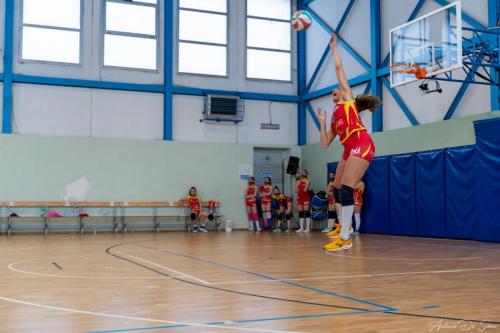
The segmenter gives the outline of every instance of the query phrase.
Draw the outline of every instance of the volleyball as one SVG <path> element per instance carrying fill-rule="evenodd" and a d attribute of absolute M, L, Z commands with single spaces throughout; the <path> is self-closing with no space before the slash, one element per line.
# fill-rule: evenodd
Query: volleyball
<path fill-rule="evenodd" d="M 311 14 L 304 10 L 299 10 L 294 13 L 292 17 L 292 25 L 295 30 L 300 31 L 307 29 L 312 23 L 312 18 Z"/>

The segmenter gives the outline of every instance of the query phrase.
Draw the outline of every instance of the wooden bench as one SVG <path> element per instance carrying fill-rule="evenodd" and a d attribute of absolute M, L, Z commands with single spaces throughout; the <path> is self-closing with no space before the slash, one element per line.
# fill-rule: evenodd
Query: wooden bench
<path fill-rule="evenodd" d="M 184 219 L 185 230 L 190 232 L 189 208 L 185 202 L 179 201 L 170 202 L 166 201 L 157 201 L 153 202 L 147 201 L 131 201 L 127 202 L 123 201 L 118 202 L 104 201 L 98 201 L 94 202 L 86 201 L 71 202 L 53 201 L 35 201 L 23 202 L 17 201 L 15 202 L 0 202 L 0 207 L 8 207 L 7 220 L 7 231 L 9 235 L 11 234 L 12 224 L 15 219 L 20 217 L 11 216 L 15 208 L 38 208 L 40 211 L 39 216 L 30 216 L 33 218 L 39 218 L 43 219 L 43 233 L 48 234 L 49 220 L 58 218 L 60 217 L 49 217 L 48 212 L 50 208 L 70 208 L 76 210 L 77 214 L 68 216 L 65 213 L 62 217 L 77 218 L 80 226 L 80 232 L 84 233 L 85 221 L 89 219 L 103 218 L 107 215 L 101 215 L 83 216 L 84 208 L 104 208 L 111 209 L 112 215 L 113 230 L 116 234 L 120 228 L 123 233 L 127 233 L 127 218 L 132 217 L 151 217 L 153 224 L 153 231 L 160 232 L 160 219 L 163 217 L 174 217 L 178 219 Z M 152 214 L 138 216 L 126 215 L 127 208 L 152 208 Z M 184 215 L 161 215 L 157 213 L 160 208 L 184 208 Z M 220 206 L 220 202 L 216 202 L 214 216 L 215 214 L 215 228 L 220 232 L 223 215 L 217 214 L 217 210 Z M 202 207 L 208 207 L 208 202 L 203 202 Z M 21 217 L 25 219 L 30 217 Z"/>

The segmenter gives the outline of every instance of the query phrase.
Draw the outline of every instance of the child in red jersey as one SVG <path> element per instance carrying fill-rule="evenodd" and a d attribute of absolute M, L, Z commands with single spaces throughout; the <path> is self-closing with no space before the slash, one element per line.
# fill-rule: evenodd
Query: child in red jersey
<path fill-rule="evenodd" d="M 245 190 L 245 201 L 247 212 L 249 226 L 248 231 L 254 231 L 254 222 L 256 231 L 261 231 L 259 223 L 259 219 L 257 211 L 257 199 L 258 189 L 255 183 L 255 177 L 248 177 L 248 184 Z"/>
<path fill-rule="evenodd" d="M 368 95 L 358 96 L 354 100 L 337 47 L 338 36 L 334 34 L 330 42 L 330 47 L 332 54 L 339 86 L 339 88 L 332 91 L 332 97 L 335 107 L 332 117 L 331 125 L 327 130 L 326 121 L 326 113 L 318 108 L 317 113 L 320 123 L 320 142 L 322 147 L 326 149 L 338 134 L 341 143 L 345 148 L 337 167 L 334 185 L 335 201 L 340 203 L 340 213 L 338 217 L 340 224 L 335 230 L 327 234 L 333 241 L 322 248 L 328 251 L 336 251 L 353 247 L 350 237 L 354 207 L 354 187 L 362 178 L 369 166 L 375 154 L 375 146 L 370 136 L 361 121 L 359 113 L 364 110 L 374 111 L 381 102 L 378 97 Z"/>
<path fill-rule="evenodd" d="M 297 206 L 299 214 L 299 219 L 300 227 L 297 232 L 310 232 L 310 204 L 309 185 L 308 174 L 307 170 L 300 170 L 300 178 L 296 184 L 295 191 L 297 195 Z M 304 220 L 307 223 L 304 227 Z"/>
<path fill-rule="evenodd" d="M 276 217 L 276 223 L 273 228 L 272 230 L 275 232 L 280 232 L 282 229 L 282 222 L 283 222 L 285 218 L 286 206 L 286 199 L 285 195 L 282 194 L 280 189 L 278 186 L 274 186 L 273 190 L 272 201 L 272 207 Z"/>
<path fill-rule="evenodd" d="M 334 191 L 334 185 L 335 173 L 331 172 L 329 174 L 329 182 L 327 188 L 327 192 L 329 200 L 328 205 L 328 223 L 327 228 L 326 228 L 321 232 L 327 233 L 332 231 L 337 218 L 337 214 L 335 204 L 335 198 L 333 193 Z"/>
<path fill-rule="evenodd" d="M 199 196 L 198 196 L 196 187 L 190 187 L 187 198 L 180 200 L 186 202 L 191 211 L 190 216 L 191 224 L 194 224 L 196 220 L 200 219 L 200 221 L 200 225 L 199 226 L 195 224 L 193 227 L 193 232 L 208 232 L 206 225 L 215 218 L 211 211 L 211 207 L 209 207 L 209 212 L 202 212 L 202 202 Z M 205 219 L 201 219 L 199 217 L 203 217 Z"/>
<path fill-rule="evenodd" d="M 271 230 L 272 228 L 271 202 L 272 190 L 272 182 L 270 177 L 264 177 L 264 185 L 260 186 L 259 190 L 261 205 L 262 214 L 263 218 L 264 228 Z"/>

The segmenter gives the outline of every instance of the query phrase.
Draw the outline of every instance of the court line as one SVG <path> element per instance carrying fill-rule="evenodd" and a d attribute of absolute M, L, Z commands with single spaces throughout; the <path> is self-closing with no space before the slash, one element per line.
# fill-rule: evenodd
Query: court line
<path fill-rule="evenodd" d="M 147 248 L 161 252 L 169 254 L 187 258 L 193 260 L 207 263 L 232 270 L 238 271 L 243 273 L 260 277 L 269 280 L 277 280 L 276 278 L 258 273 L 245 270 L 237 267 L 208 260 L 170 251 L 161 250 L 156 248 L 150 247 L 140 244 L 137 242 L 133 242 L 134 245 L 141 247 Z M 390 311 L 396 311 L 396 309 L 391 307 L 360 299 L 327 291 L 312 287 L 292 282 L 286 281 L 278 281 L 281 283 L 293 286 L 304 289 L 307 289 L 315 292 L 332 296 L 339 298 L 345 299 L 351 301 L 365 304 L 378 307 Z"/>
<path fill-rule="evenodd" d="M 231 323 L 249 323 L 258 322 L 277 321 L 299 319 L 319 318 L 361 314 L 374 313 L 380 313 L 387 312 L 384 310 L 370 310 L 368 311 L 356 311 L 339 313 L 329 314 L 324 314 L 302 315 L 292 316 L 274 317 L 254 319 L 241 320 L 237 320 L 229 321 Z M 173 325 L 167 326 L 160 326 L 148 327 L 130 328 L 109 330 L 97 331 L 92 331 L 87 333 L 116 333 L 127 332 L 142 331 L 163 329 L 178 328 L 187 326 Z M 206 323 L 209 325 L 219 325 L 227 323 L 224 321 L 220 321 L 216 322 Z"/>
<path fill-rule="evenodd" d="M 66 275 L 46 273 L 42 273 L 27 271 L 14 267 L 19 264 L 35 260 L 36 259 L 30 259 L 28 260 L 24 260 L 8 264 L 7 268 L 14 272 L 36 276 L 43 277 L 68 278 L 75 279 L 162 279 L 162 277 L 138 277 L 116 276 L 86 276 L 70 275 Z"/>
<path fill-rule="evenodd" d="M 398 312 L 397 309 L 392 308 L 384 311 L 377 311 L 380 313 L 391 315 L 412 317 L 419 318 L 442 319 L 462 322 L 465 321 L 478 323 L 495 324 L 500 324 L 500 322 L 493 321 L 487 320 L 481 320 L 471 319 L 452 317 L 447 317 L 435 315 L 429 315 L 419 314 L 404 312 Z M 115 255 L 110 252 L 110 248 L 116 247 L 121 245 L 117 244 L 107 249 L 106 252 L 111 255 Z M 365 311 L 373 311 L 369 310 L 352 308 L 350 309 Z M 153 269 L 148 268 L 138 263 L 135 264 L 151 270 Z M 208 288 L 217 289 L 217 287 L 209 286 L 205 286 Z M 216 265 L 225 265 L 223 264 L 213 263 Z M 203 259 L 195 258 L 195 259 L 204 261 Z M 256 273 L 248 272 L 251 274 L 261 274 Z M 195 284 L 194 282 L 184 281 L 190 283 Z M 241 293 L 241 292 L 232 291 L 232 292 Z M 139 243 L 135 245 L 141 246 Z M 130 242 L 132 243 L 127 244 L 134 244 L 134 242 Z M 129 260 L 125 258 L 121 259 Z M 218 290 L 224 290 L 223 288 Z M 265 298 L 265 296 L 259 296 Z M 338 307 L 337 305 L 332 307 Z M 158 272 L 160 274 L 164 273 Z M 161 250 L 156 249 L 157 251 Z M 310 287 L 305 286 L 306 288 Z M 120 258 L 119 256 L 116 257 Z"/>
<path fill-rule="evenodd" d="M 332 276 L 315 277 L 295 278 L 286 279 L 268 280 L 252 280 L 240 281 L 218 282 L 213 282 L 209 284 L 216 285 L 223 285 L 257 283 L 282 282 L 291 281 L 314 280 L 341 279 L 352 278 L 356 278 L 369 277 L 367 278 L 382 276 L 388 276 L 428 274 L 440 274 L 475 271 L 500 270 L 500 267 L 490 267 L 488 268 L 465 268 L 461 269 L 439 270 L 409 272 L 378 273 L 364 274 L 354 275 Z"/>
<path fill-rule="evenodd" d="M 319 306 L 324 307 L 344 309 L 360 311 L 372 311 L 367 309 L 330 304 L 318 303 L 306 301 L 298 300 L 276 297 L 245 292 L 229 289 L 222 288 L 214 286 L 202 284 L 194 281 L 187 280 L 180 278 L 172 277 L 172 279 L 181 282 L 205 288 L 217 291 L 221 291 L 245 296 L 249 296 L 254 297 L 271 300 L 295 303 L 299 304 Z M 120 246 L 120 244 L 116 244 L 105 250 L 107 254 L 114 257 L 128 262 L 166 277 L 170 277 L 168 274 L 145 265 L 141 263 L 125 257 L 115 254 L 110 250 L 114 248 Z"/>
<path fill-rule="evenodd" d="M 477 257 L 455 258 L 424 258 L 420 259 L 416 258 L 395 258 L 375 257 L 353 256 L 349 255 L 345 255 L 323 251 L 327 254 L 333 256 L 344 257 L 356 259 L 380 260 L 395 261 L 462 261 L 469 260 L 484 259 L 484 257 Z"/>
<path fill-rule="evenodd" d="M 51 310 L 73 313 L 96 316 L 101 317 L 114 318 L 137 321 L 151 322 L 180 325 L 186 326 L 210 328 L 229 329 L 242 331 L 257 332 L 280 333 L 300 333 L 302 332 L 292 331 L 275 330 L 251 328 L 239 327 L 232 327 L 220 325 L 215 325 L 196 323 L 182 322 L 149 318 L 112 314 L 82 310 L 75 309 L 64 307 L 54 306 L 31 302 L 0 296 L 0 300 L 7 302 L 41 308 Z"/>
<path fill-rule="evenodd" d="M 122 252 L 115 251 L 117 252 L 114 252 L 143 262 L 144 262 L 157 267 L 174 273 L 194 281 L 208 285 L 210 283 L 206 281 L 187 274 L 181 272 L 156 263 L 143 258 L 138 257 Z"/>

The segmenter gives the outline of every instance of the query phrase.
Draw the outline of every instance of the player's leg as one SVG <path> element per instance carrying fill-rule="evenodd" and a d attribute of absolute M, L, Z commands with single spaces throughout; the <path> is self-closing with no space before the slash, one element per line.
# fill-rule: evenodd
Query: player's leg
<path fill-rule="evenodd" d="M 305 215 L 303 205 L 302 203 L 298 203 L 297 209 L 298 208 L 299 219 L 299 223 L 300 227 L 297 231 L 298 232 L 302 232 L 305 230 L 304 227 L 304 223 Z"/>
<path fill-rule="evenodd" d="M 361 219 L 360 215 L 362 207 L 362 206 L 355 202 L 354 211 L 354 217 L 355 223 L 354 234 L 358 234 L 361 223 Z"/>
<path fill-rule="evenodd" d="M 307 233 L 311 231 L 311 219 L 310 204 L 309 202 L 305 202 L 303 205 L 305 220 L 305 228 L 304 232 L 308 232 Z"/>
<path fill-rule="evenodd" d="M 253 231 L 254 230 L 253 221 L 253 212 L 252 208 L 251 203 L 247 201 L 246 206 L 248 221 L 248 229 L 249 231 Z"/>

